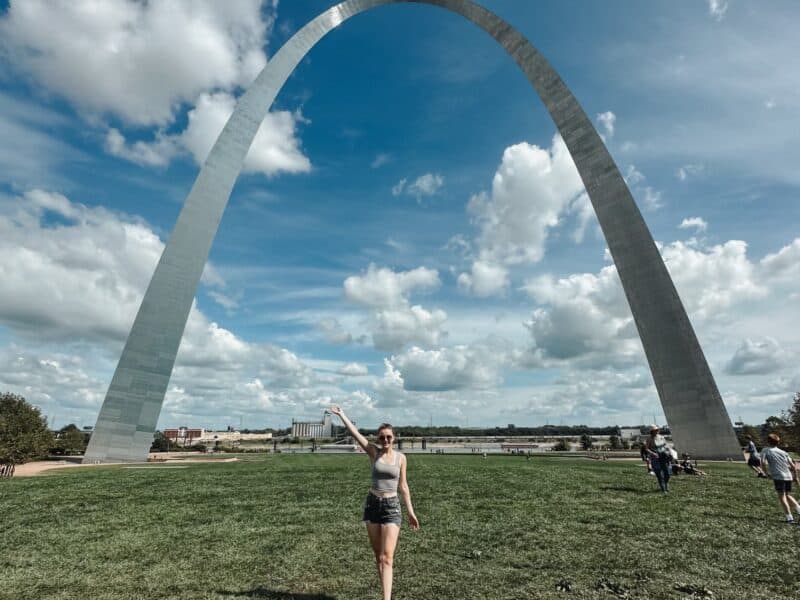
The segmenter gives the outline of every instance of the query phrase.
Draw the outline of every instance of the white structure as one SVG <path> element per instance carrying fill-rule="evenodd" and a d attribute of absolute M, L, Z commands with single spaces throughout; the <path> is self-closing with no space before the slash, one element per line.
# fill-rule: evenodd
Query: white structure
<path fill-rule="evenodd" d="M 292 437 L 301 438 L 328 438 L 332 437 L 332 428 L 331 413 L 325 410 L 322 422 L 310 422 L 292 421 Z"/>

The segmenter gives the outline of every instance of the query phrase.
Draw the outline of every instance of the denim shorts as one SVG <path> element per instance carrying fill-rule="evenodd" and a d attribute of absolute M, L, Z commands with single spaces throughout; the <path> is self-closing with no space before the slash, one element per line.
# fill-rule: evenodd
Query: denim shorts
<path fill-rule="evenodd" d="M 392 524 L 400 526 L 402 521 L 402 517 L 400 501 L 398 496 L 394 496 L 386 498 L 379 497 L 369 492 L 366 501 L 363 516 L 363 521 L 372 523 L 383 524 Z"/>

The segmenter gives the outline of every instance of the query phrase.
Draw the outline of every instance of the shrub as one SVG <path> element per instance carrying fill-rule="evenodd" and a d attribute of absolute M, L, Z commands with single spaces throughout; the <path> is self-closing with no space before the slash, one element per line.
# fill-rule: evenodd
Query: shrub
<path fill-rule="evenodd" d="M 54 446 L 54 438 L 38 408 L 31 406 L 23 397 L 10 393 L 2 393 L 0 397 L 0 462 L 15 464 L 22 464 L 32 459 L 46 456 L 49 449 Z"/>

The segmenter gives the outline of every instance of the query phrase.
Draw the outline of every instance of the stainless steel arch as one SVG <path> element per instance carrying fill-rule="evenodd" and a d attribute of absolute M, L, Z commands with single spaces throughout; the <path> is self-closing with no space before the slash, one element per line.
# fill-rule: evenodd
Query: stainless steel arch
<path fill-rule="evenodd" d="M 404 2 L 436 5 L 461 15 L 486 31 L 508 52 L 528 78 L 549 111 L 572 156 L 589 195 L 625 289 L 663 407 L 678 447 L 698 456 L 724 458 L 741 456 L 730 420 L 696 336 L 651 235 L 619 171 L 589 119 L 563 81 L 540 53 L 513 27 L 489 11 L 469 0 L 347 0 L 322 13 L 297 32 L 273 57 L 241 99 L 211 151 L 188 196 L 145 295 L 113 377 L 85 457 L 85 462 L 143 460 L 147 455 L 191 305 L 216 231 L 245 157 L 258 128 L 281 87 L 308 51 L 327 33 L 356 14 L 383 5 Z"/>

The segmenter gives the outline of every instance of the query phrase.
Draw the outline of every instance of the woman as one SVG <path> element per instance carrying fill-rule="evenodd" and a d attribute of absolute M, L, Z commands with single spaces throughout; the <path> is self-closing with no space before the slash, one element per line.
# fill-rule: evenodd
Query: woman
<path fill-rule="evenodd" d="M 367 531 L 375 557 L 384 600 L 390 600 L 393 576 L 393 558 L 399 535 L 402 518 L 398 490 L 402 495 L 408 514 L 408 520 L 413 530 L 419 529 L 419 523 L 413 509 L 410 492 L 406 478 L 407 461 L 405 456 L 392 448 L 394 437 L 392 426 L 385 423 L 380 426 L 377 432 L 378 445 L 371 444 L 357 429 L 339 406 L 331 406 L 331 412 L 339 416 L 348 431 L 369 457 L 372 464 L 372 484 L 366 501 L 363 519 L 367 526 Z"/>
<path fill-rule="evenodd" d="M 655 425 L 650 426 L 650 436 L 647 440 L 645 446 L 647 453 L 650 458 L 651 465 L 657 477 L 660 488 L 663 494 L 667 494 L 671 468 L 672 456 L 670 449 L 665 438 L 660 433 L 660 429 Z"/>

